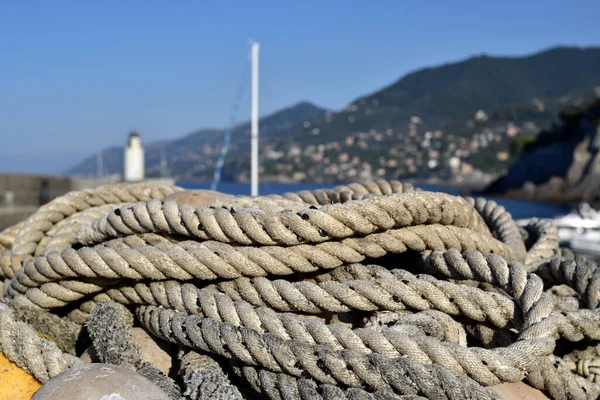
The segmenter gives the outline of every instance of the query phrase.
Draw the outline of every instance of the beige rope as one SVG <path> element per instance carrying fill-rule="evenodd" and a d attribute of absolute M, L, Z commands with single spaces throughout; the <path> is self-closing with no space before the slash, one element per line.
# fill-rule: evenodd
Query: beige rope
<path fill-rule="evenodd" d="M 416 225 L 439 224 L 470 228 L 475 232 L 489 233 L 479 214 L 463 199 L 448 195 L 415 192 L 374 198 L 317 208 L 308 208 L 299 212 L 283 211 L 274 213 L 251 208 L 239 210 L 206 206 L 195 208 L 187 204 L 179 205 L 174 201 L 162 201 L 156 200 L 118 208 L 106 217 L 84 226 L 77 240 L 81 243 L 90 245 L 123 235 L 156 232 L 182 235 L 199 240 L 215 240 L 226 243 L 272 245 L 294 245 L 302 243 L 316 243 L 353 236 L 365 236 L 379 231 Z"/>
<path fill-rule="evenodd" d="M 373 234 L 363 238 L 350 238 L 337 242 L 326 242 L 313 245 L 300 245 L 289 247 L 239 247 L 217 242 L 204 242 L 160 243 L 154 246 L 115 249 L 106 247 L 96 248 L 68 249 L 60 253 L 53 253 L 28 261 L 15 275 L 6 290 L 10 297 L 26 296 L 32 303 L 44 308 L 59 307 L 100 290 L 101 286 L 95 283 L 71 281 L 62 285 L 53 284 L 57 280 L 77 277 L 119 279 L 151 279 L 160 280 L 169 279 L 188 280 L 195 279 L 210 280 L 218 278 L 230 279 L 245 276 L 288 275 L 294 273 L 304 273 L 335 268 L 346 263 L 362 262 L 366 257 L 377 258 L 389 253 L 402 253 L 410 249 L 420 251 L 428 249 L 443 248 L 477 249 L 483 252 L 493 252 L 504 255 L 510 259 L 512 255 L 511 249 L 490 236 L 486 237 L 469 229 L 450 226 L 430 225 L 421 225 Z"/>
<path fill-rule="evenodd" d="M 394 181 L 379 180 L 375 181 L 338 186 L 333 189 L 319 190 L 309 191 L 305 190 L 294 193 L 286 193 L 282 195 L 269 195 L 268 198 L 287 199 L 300 203 L 304 203 L 314 205 L 326 205 L 338 203 L 344 203 L 351 200 L 359 200 L 370 197 L 374 195 L 388 195 L 398 193 L 405 193 L 412 192 L 417 190 L 410 184 Z"/>
<path fill-rule="evenodd" d="M 11 248 L 15 238 L 18 233 L 22 228 L 25 222 L 26 221 L 21 221 L 21 222 L 6 228 L 0 232 L 0 251 L 3 249 L 7 250 Z"/>
<path fill-rule="evenodd" d="M 522 325 L 522 316 L 511 298 L 495 293 L 489 293 L 477 288 L 444 281 L 423 275 L 418 277 L 405 270 L 399 269 L 389 271 L 381 266 L 356 264 L 338 268 L 350 272 L 348 279 L 326 281 L 318 283 L 307 281 L 270 280 L 266 278 L 241 278 L 199 288 L 195 285 L 172 280 L 121 286 L 116 288 L 110 288 L 79 307 L 83 311 L 89 313 L 98 301 L 114 301 L 127 305 L 147 305 L 162 306 L 191 314 L 195 314 L 217 304 L 215 298 L 217 294 L 224 294 L 234 301 L 243 300 L 255 307 L 269 307 L 277 311 L 313 314 L 348 312 L 352 310 L 373 311 L 388 310 L 398 312 L 407 310 L 422 311 L 433 309 L 452 316 L 465 316 L 474 321 L 487 322 L 499 328 L 503 328 Z M 370 275 L 364 280 L 363 275 Z"/>
<path fill-rule="evenodd" d="M 36 253 L 37 244 L 43 239 L 45 233 L 51 229 L 54 224 L 80 211 L 93 207 L 109 204 L 129 203 L 133 202 L 164 198 L 165 196 L 181 189 L 174 187 L 143 184 L 131 185 L 122 184 L 88 189 L 81 191 L 71 192 L 66 195 L 57 198 L 42 207 L 25 221 L 12 246 L 12 251 L 17 254 L 25 254 L 32 255 Z"/>
<path fill-rule="evenodd" d="M 557 230 L 549 221 L 535 221 L 526 228 L 526 240 L 508 212 L 495 202 L 419 191 L 398 182 L 379 181 L 324 190 L 255 198 L 237 197 L 196 208 L 164 198 L 179 188 L 126 185 L 68 194 L 43 207 L 18 229 L 10 249 L 0 251 L 0 265 L 5 281 L 4 292 L 14 308 L 32 307 L 38 315 L 66 314 L 71 321 L 92 327 L 98 347 L 109 357 L 123 357 L 115 348 L 135 349 L 115 335 L 117 323 L 102 307 L 110 300 L 135 310 L 136 320 L 149 332 L 180 347 L 182 397 L 220 398 L 256 393 L 275 399 L 402 399 L 419 397 L 444 399 L 498 398 L 482 386 L 525 380 L 554 399 L 585 399 L 600 396 L 594 358 L 558 358 L 555 354 L 557 340 L 587 345 L 600 341 L 600 314 L 596 310 L 598 298 L 597 265 L 558 248 Z M 169 379 L 156 375 L 156 369 L 144 363 L 143 372 L 163 383 L 173 397 L 177 389 Z M 54 336 L 73 325 L 59 318 Z M 42 358 L 33 367 L 45 370 Z M 9 357 L 19 357 L 18 346 Z M 484 347 L 473 346 L 474 339 Z"/>
<path fill-rule="evenodd" d="M 74 365 L 81 363 L 81 359 L 62 352 L 54 343 L 40 337 L 32 327 L 27 324 L 16 319 L 12 310 L 5 304 L 0 302 L 0 350 L 11 360 L 24 369 L 28 371 L 39 381 L 44 382 Z"/>

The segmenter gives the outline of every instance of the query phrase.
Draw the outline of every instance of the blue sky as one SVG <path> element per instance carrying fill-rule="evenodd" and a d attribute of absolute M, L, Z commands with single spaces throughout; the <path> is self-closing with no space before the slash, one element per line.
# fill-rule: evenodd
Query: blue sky
<path fill-rule="evenodd" d="M 304 99 L 337 110 L 357 97 L 379 89 L 415 69 L 463 59 L 475 54 L 524 55 L 559 44 L 587 46 L 600 44 L 599 5 L 598 0 L 560 1 L 555 0 L 501 1 L 300 0 L 113 1 L 28 1 L 6 0 L 0 2 L 0 171 L 59 172 L 102 147 L 124 144 L 129 129 L 139 129 L 143 141 L 177 137 L 201 127 L 226 127 L 248 56 L 250 38 L 261 42 L 260 74 L 261 116 Z M 239 111 L 239 119 L 249 118 L 249 83 Z"/>

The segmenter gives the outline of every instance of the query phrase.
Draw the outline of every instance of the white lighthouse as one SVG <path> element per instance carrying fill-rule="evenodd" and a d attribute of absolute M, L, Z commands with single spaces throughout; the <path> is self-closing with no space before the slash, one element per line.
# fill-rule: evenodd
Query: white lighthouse
<path fill-rule="evenodd" d="M 132 131 L 129 136 L 125 149 L 124 160 L 124 177 L 126 182 L 135 182 L 144 180 L 144 150 L 142 146 L 140 137 L 138 133 L 134 131 Z"/>

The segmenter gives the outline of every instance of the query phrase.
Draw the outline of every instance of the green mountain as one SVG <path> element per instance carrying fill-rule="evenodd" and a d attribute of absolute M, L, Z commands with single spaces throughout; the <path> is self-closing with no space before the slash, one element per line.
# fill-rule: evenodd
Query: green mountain
<path fill-rule="evenodd" d="M 422 69 L 408 74 L 389 86 L 355 100 L 339 112 L 327 112 L 305 103 L 299 105 L 298 118 L 288 117 L 284 111 L 270 116 L 273 127 L 261 121 L 261 179 L 267 181 L 331 182 L 382 177 L 394 178 L 468 175 L 473 168 L 493 173 L 504 170 L 513 159 L 510 149 L 511 141 L 522 135 L 535 135 L 540 129 L 550 127 L 562 107 L 580 102 L 593 96 L 600 86 L 600 48 L 558 47 L 524 57 L 499 57 L 483 55 L 452 63 Z M 199 132 L 168 144 L 169 166 L 174 175 L 182 179 L 210 180 L 223 133 L 215 130 Z M 236 130 L 223 174 L 223 180 L 249 180 L 249 128 L 247 124 Z M 149 173 L 157 173 L 158 157 L 148 155 L 147 161 Z"/>
<path fill-rule="evenodd" d="M 567 105 L 577 104 L 592 96 L 600 85 L 600 48 L 575 48 L 559 47 L 524 57 L 504 57 L 478 56 L 462 61 L 424 69 L 408 74 L 389 86 L 353 101 L 341 111 L 327 114 L 309 124 L 296 125 L 285 135 L 267 143 L 263 149 L 263 179 L 324 182 L 343 181 L 381 177 L 396 178 L 438 178 L 447 179 L 470 175 L 473 169 L 495 174 L 504 170 L 514 161 L 515 154 L 511 153 L 511 142 L 524 135 L 535 135 L 540 129 L 550 127 L 556 120 L 559 111 Z M 249 164 L 249 154 L 243 154 L 228 161 L 244 172 Z M 246 174 L 238 174 L 237 179 L 246 179 Z"/>

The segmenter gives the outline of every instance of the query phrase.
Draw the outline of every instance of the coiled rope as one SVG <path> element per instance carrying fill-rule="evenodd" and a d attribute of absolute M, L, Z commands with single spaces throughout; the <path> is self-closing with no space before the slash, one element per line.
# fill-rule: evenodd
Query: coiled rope
<path fill-rule="evenodd" d="M 534 221 L 521 231 L 508 212 L 494 202 L 421 191 L 400 182 L 377 181 L 334 188 L 263 197 L 233 197 L 198 208 L 169 198 L 181 188 L 140 184 L 111 186 L 67 194 L 45 205 L 23 223 L 0 233 L 5 250 L 0 250 L 0 268 L 4 281 L 0 345 L 4 353 L 43 382 L 77 362 L 76 342 L 87 334 L 101 360 L 123 365 L 153 380 L 173 398 L 372 399 L 484 399 L 500 397 L 486 387 L 504 383 L 524 381 L 555 399 L 596 399 L 600 394 L 600 357 L 595 350 L 600 338 L 600 315 L 598 311 L 600 275 L 596 264 L 559 248 L 557 229 L 548 221 Z M 139 358 L 139 349 L 129 341 L 131 324 L 138 324 L 154 336 L 177 346 L 178 381 L 162 374 L 157 368 Z M 54 344 L 36 336 L 36 330 L 54 339 Z"/>

